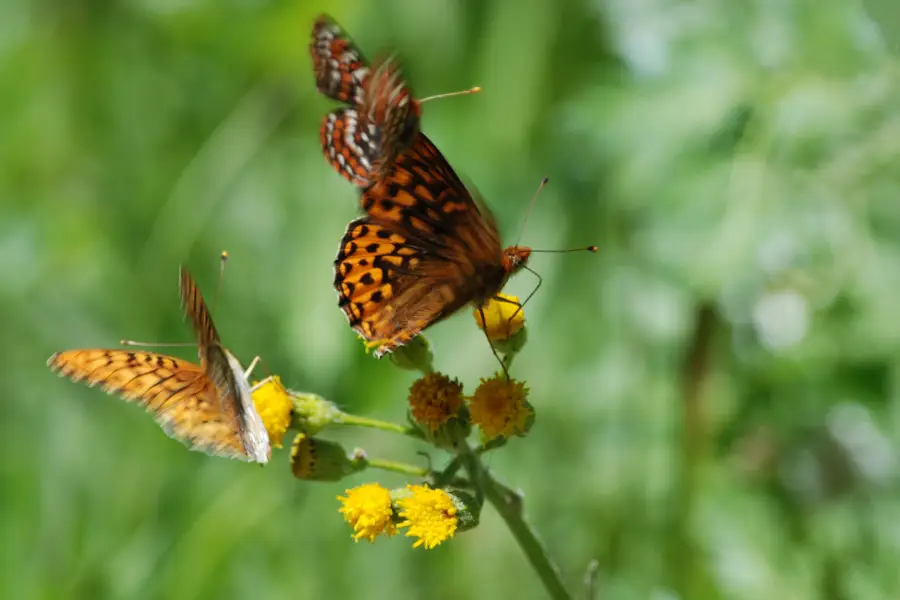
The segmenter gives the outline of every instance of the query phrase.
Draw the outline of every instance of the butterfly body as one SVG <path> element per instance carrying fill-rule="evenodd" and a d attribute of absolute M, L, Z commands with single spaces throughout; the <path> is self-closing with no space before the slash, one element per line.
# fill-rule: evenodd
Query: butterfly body
<path fill-rule="evenodd" d="M 363 192 L 361 204 L 367 215 L 349 223 L 335 262 L 335 285 L 341 306 L 354 330 L 378 347 L 374 354 L 379 357 L 406 343 L 427 327 L 444 319 L 471 302 L 479 306 L 499 292 L 511 276 L 526 264 L 531 250 L 517 245 L 504 249 L 493 218 L 486 206 L 477 203 L 432 142 L 419 131 L 412 146 L 400 155 L 385 176 Z"/>
<path fill-rule="evenodd" d="M 251 391 L 239 361 L 220 342 L 208 311 L 190 274 L 182 268 L 181 277 L 181 295 L 185 312 L 190 316 L 199 340 L 200 364 L 152 352 L 138 352 L 121 349 L 80 349 L 58 352 L 49 358 L 48 367 L 75 382 L 84 381 L 90 386 L 99 385 L 106 391 L 138 404 L 151 414 L 167 435 L 184 443 L 188 448 L 212 455 L 262 463 L 267 463 L 271 453 L 267 431 L 253 404 Z"/>

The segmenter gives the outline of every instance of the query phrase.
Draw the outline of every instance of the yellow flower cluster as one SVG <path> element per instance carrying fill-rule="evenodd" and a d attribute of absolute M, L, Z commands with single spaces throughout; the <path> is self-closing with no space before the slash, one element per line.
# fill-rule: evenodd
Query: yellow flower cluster
<path fill-rule="evenodd" d="M 354 540 L 365 539 L 373 542 L 378 535 L 394 536 L 401 527 L 406 529 L 405 536 L 417 538 L 412 547 L 423 546 L 427 549 L 432 549 L 454 536 L 459 525 L 459 507 L 450 494 L 441 489 L 433 489 L 425 485 L 409 485 L 397 494 L 398 498 L 394 500 L 390 491 L 377 484 L 369 483 L 345 491 L 346 496 L 337 496 L 342 505 L 339 510 L 354 530 L 353 536 Z"/>

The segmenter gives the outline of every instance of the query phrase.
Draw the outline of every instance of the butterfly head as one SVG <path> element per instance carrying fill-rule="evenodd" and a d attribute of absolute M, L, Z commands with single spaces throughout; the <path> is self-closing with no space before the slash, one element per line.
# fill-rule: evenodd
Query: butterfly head
<path fill-rule="evenodd" d="M 502 259 L 502 265 L 507 277 L 512 276 L 526 264 L 533 250 L 528 247 L 515 245 L 504 249 Z"/>

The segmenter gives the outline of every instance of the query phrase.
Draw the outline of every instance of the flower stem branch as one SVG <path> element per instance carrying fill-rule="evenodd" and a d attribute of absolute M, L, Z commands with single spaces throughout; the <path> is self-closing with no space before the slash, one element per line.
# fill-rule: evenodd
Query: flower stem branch
<path fill-rule="evenodd" d="M 341 413 L 334 421 L 335 424 L 351 426 L 366 427 L 405 435 L 419 439 L 423 437 L 420 431 L 414 427 L 401 425 L 396 423 L 354 415 L 346 413 Z"/>
<path fill-rule="evenodd" d="M 555 600 L 571 600 L 572 597 L 563 585 L 560 570 L 551 559 L 532 527 L 524 518 L 521 495 L 496 481 L 487 469 L 473 456 L 480 469 L 480 480 L 487 500 L 492 504 L 511 531 L 515 539 L 526 555 L 527 559 L 538 575 L 551 598 Z"/>
<path fill-rule="evenodd" d="M 368 458 L 366 461 L 366 466 L 383 470 L 419 477 L 424 477 L 429 474 L 429 470 L 425 468 L 416 466 L 401 462 L 374 458 Z"/>

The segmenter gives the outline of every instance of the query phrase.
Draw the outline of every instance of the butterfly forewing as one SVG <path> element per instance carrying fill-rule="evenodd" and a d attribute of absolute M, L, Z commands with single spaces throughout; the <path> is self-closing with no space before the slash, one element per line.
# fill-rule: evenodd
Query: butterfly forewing
<path fill-rule="evenodd" d="M 354 43 L 345 33 L 338 24 L 326 15 L 321 15 L 314 23 L 310 48 L 317 88 L 324 94 L 335 100 L 356 105 L 361 104 L 363 97 L 363 84 L 369 72 L 368 63 Z"/>
<path fill-rule="evenodd" d="M 85 381 L 89 386 L 99 385 L 107 392 L 135 402 L 145 408 L 169 436 L 182 442 L 191 449 L 222 457 L 247 459 L 238 422 L 231 413 L 220 408 L 215 386 L 198 365 L 172 357 L 146 352 L 132 352 L 118 349 L 87 349 L 58 352 L 47 361 L 51 369 L 73 381 Z"/>
<path fill-rule="evenodd" d="M 182 266 L 180 270 L 180 281 L 179 290 L 184 313 L 189 317 L 198 340 L 198 344 L 201 366 L 206 366 L 208 362 L 207 349 L 211 344 L 219 342 L 219 337 L 212 320 L 211 315 L 193 278 L 188 270 Z"/>

